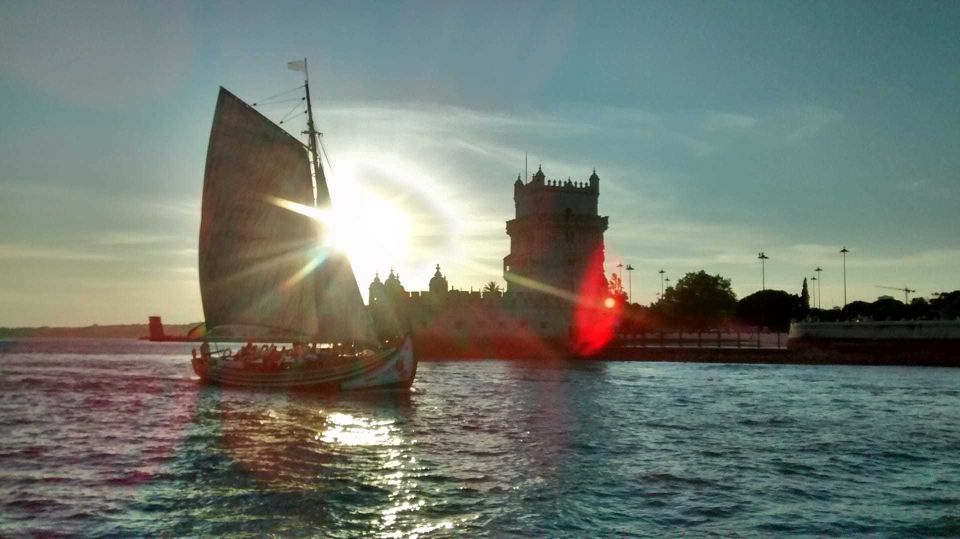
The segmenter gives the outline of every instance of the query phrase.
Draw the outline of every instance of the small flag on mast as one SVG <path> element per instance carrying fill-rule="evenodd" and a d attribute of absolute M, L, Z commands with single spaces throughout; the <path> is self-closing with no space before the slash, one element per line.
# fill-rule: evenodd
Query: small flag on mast
<path fill-rule="evenodd" d="M 306 59 L 288 62 L 288 68 L 295 71 L 306 72 Z"/>

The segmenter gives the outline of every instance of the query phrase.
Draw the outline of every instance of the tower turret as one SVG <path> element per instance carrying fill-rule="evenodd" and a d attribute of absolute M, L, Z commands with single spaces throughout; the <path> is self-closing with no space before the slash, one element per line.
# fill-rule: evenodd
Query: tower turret
<path fill-rule="evenodd" d="M 432 296 L 436 295 L 437 296 L 445 295 L 449 289 L 447 280 L 441 273 L 439 264 L 437 264 L 435 273 L 429 282 L 429 290 Z"/>
<path fill-rule="evenodd" d="M 538 170 L 533 176 L 531 183 L 543 184 L 545 179 L 545 175 L 542 170 L 542 165 L 538 166 Z"/>
<path fill-rule="evenodd" d="M 594 193 L 599 193 L 599 183 L 600 179 L 596 172 L 596 169 L 593 169 L 593 172 L 589 178 L 589 187 Z"/>
<path fill-rule="evenodd" d="M 384 286 L 379 277 L 379 273 L 377 271 L 373 280 L 369 286 L 369 304 L 372 305 L 382 300 L 384 296 Z"/>
<path fill-rule="evenodd" d="M 399 276 L 394 271 L 392 267 L 387 278 L 384 282 L 384 290 L 392 296 L 398 293 L 404 293 L 404 289 L 399 279 Z"/>

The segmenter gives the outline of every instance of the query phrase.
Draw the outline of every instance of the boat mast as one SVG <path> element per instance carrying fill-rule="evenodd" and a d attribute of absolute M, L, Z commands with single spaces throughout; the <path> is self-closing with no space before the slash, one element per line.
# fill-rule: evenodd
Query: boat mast
<path fill-rule="evenodd" d="M 314 201 L 315 207 L 320 199 L 320 193 L 317 191 L 322 187 L 324 192 L 322 199 L 328 201 L 330 196 L 327 192 L 325 176 L 322 166 L 319 151 L 319 138 L 320 133 L 316 130 L 312 112 L 312 108 L 311 97 L 309 87 L 309 76 L 308 72 L 307 59 L 304 57 L 305 88 L 307 107 L 307 131 L 303 132 L 308 135 L 308 148 L 310 152 L 313 169 L 313 183 Z"/>

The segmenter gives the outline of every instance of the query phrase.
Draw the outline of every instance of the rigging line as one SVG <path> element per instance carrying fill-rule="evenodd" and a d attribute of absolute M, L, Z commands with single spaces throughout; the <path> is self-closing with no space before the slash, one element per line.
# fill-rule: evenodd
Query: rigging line
<path fill-rule="evenodd" d="M 250 106 L 256 107 L 260 103 L 264 101 L 268 101 L 275 98 L 305 87 L 305 85 L 299 85 L 299 86 L 286 90 L 255 102 Z"/>
<path fill-rule="evenodd" d="M 326 149 L 322 138 L 318 136 L 318 140 L 322 151 L 323 158 L 325 158 L 327 165 L 330 170 L 331 175 L 335 174 L 334 173 L 333 167 L 327 150 Z"/>
<path fill-rule="evenodd" d="M 279 126 L 289 119 L 292 119 L 294 116 L 293 112 L 303 105 L 299 103 L 294 105 L 294 107 L 289 110 L 282 118 L 278 123 Z"/>
<path fill-rule="evenodd" d="M 290 120 L 294 118 L 298 114 L 306 114 L 306 110 L 303 110 L 299 107 L 295 106 L 294 108 L 290 110 L 287 114 L 281 121 L 285 122 Z"/>
<path fill-rule="evenodd" d="M 280 104 L 287 103 L 295 101 L 305 101 L 305 97 L 297 97 L 291 98 L 281 100 L 265 102 L 258 102 L 257 106 L 260 107 Z"/>

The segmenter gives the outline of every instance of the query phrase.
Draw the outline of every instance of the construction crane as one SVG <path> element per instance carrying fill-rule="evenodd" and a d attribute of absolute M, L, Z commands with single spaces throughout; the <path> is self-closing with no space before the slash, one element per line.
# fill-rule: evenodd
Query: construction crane
<path fill-rule="evenodd" d="M 916 289 L 911 289 L 907 287 L 900 288 L 887 286 L 877 285 L 878 288 L 900 291 L 904 293 L 905 300 L 904 303 L 909 305 L 909 294 L 916 292 Z"/>

